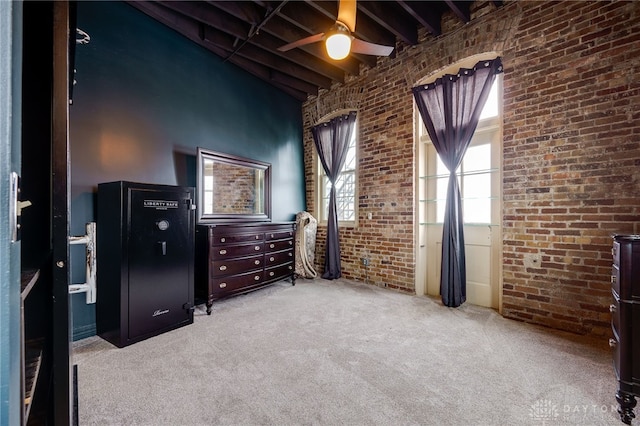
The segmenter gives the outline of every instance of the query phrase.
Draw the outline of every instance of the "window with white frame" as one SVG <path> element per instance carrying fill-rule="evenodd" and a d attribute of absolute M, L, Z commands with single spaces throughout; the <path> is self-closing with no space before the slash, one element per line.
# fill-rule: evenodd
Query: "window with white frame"
<path fill-rule="evenodd" d="M 477 224 L 492 223 L 492 201 L 497 197 L 493 190 L 495 177 L 497 171 L 495 156 L 491 149 L 499 145 L 501 132 L 499 103 L 501 88 L 501 76 L 498 76 L 492 87 L 489 97 L 482 111 L 478 125 L 461 165 L 456 171 L 463 202 L 463 219 L 465 224 Z M 427 197 L 428 201 L 435 202 L 436 210 L 435 223 L 443 223 L 449 175 L 449 172 L 432 145 L 427 134 L 424 125 L 418 115 L 421 122 L 421 139 L 427 143 L 428 148 L 426 154 L 436 156 L 435 173 L 431 172 L 430 177 L 435 180 L 435 187 L 431 186 L 426 192 L 431 192 Z M 432 193 L 432 189 L 435 189 L 435 194 Z"/>
<path fill-rule="evenodd" d="M 356 120 L 356 129 L 353 133 L 349 145 L 344 164 L 341 170 L 340 174 L 335 183 L 336 195 L 336 208 L 338 221 L 342 223 L 355 223 L 357 215 L 356 185 L 357 181 L 357 159 L 356 161 L 357 131 L 358 128 Z M 318 186 L 319 202 L 318 221 L 326 221 L 328 214 L 329 196 L 331 187 L 331 183 L 326 175 L 319 158 L 316 152 L 318 175 Z"/>

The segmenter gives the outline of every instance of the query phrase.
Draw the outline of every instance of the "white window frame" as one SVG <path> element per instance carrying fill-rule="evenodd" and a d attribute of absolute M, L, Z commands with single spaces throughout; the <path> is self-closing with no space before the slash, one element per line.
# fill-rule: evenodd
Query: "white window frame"
<path fill-rule="evenodd" d="M 352 181 L 353 190 L 351 196 L 350 204 L 353 205 L 353 218 L 348 220 L 338 218 L 339 226 L 356 227 L 358 222 L 358 150 L 359 120 L 356 119 L 356 126 L 349 149 L 353 151 L 353 168 L 346 169 L 348 163 L 346 160 L 340 175 L 341 176 L 347 174 L 352 176 Z M 328 208 L 329 182 L 316 149 L 315 151 L 315 162 L 317 173 L 316 193 L 317 195 L 315 215 L 319 223 L 327 224 L 327 219 L 326 215 Z M 342 110 L 324 117 L 315 124 L 324 123 L 339 115 L 343 115 L 354 110 Z M 347 158 L 350 158 L 348 153 Z"/>

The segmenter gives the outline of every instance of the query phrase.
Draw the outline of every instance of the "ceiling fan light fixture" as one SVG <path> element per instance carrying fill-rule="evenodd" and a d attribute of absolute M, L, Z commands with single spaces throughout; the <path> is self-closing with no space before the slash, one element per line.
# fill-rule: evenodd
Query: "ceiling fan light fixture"
<path fill-rule="evenodd" d="M 352 38 L 347 29 L 339 25 L 338 24 L 337 28 L 330 32 L 327 37 L 325 43 L 328 56 L 335 60 L 340 60 L 345 58 L 350 54 Z"/>

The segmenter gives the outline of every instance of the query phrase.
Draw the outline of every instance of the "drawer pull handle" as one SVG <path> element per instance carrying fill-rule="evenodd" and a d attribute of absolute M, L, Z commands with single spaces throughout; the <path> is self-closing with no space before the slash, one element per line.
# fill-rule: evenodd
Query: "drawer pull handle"
<path fill-rule="evenodd" d="M 274 244 L 270 244 L 270 248 L 274 248 L 276 246 Z"/>
<path fill-rule="evenodd" d="M 220 288 L 224 288 L 228 285 L 225 283 L 220 283 L 219 286 Z"/>
<path fill-rule="evenodd" d="M 272 278 L 275 274 L 272 270 L 269 274 Z"/>
<path fill-rule="evenodd" d="M 219 268 L 220 271 L 225 271 L 227 268 L 227 266 L 223 265 L 222 264 Z"/>
<path fill-rule="evenodd" d="M 220 256 L 221 255 L 225 255 L 227 252 L 227 250 L 223 250 L 225 249 L 219 251 Z"/>
<path fill-rule="evenodd" d="M 257 281 L 261 280 L 260 279 L 260 277 L 261 276 L 258 275 L 254 276 L 254 280 Z"/>
<path fill-rule="evenodd" d="M 617 346 L 617 341 L 615 339 L 611 338 L 609 340 L 609 346 L 613 348 Z"/>
<path fill-rule="evenodd" d="M 287 268 L 290 270 L 292 270 L 292 266 L 291 265 Z"/>
<path fill-rule="evenodd" d="M 616 312 L 617 308 L 616 310 L 616 305 L 612 304 L 611 304 L 609 308 L 609 311 L 612 313 Z"/>
<path fill-rule="evenodd" d="M 256 246 L 255 245 L 254 250 L 259 251 L 260 250 L 260 246 Z"/>
<path fill-rule="evenodd" d="M 274 257 L 270 257 L 270 262 L 274 262 L 275 258 Z"/>
<path fill-rule="evenodd" d="M 616 283 L 616 275 L 612 275 L 611 278 L 611 283 L 614 284 Z"/>
<path fill-rule="evenodd" d="M 260 238 L 260 235 L 256 235 L 255 238 L 257 240 L 261 239 Z"/>
<path fill-rule="evenodd" d="M 226 238 L 222 238 L 219 240 L 223 243 L 226 242 Z"/>
<path fill-rule="evenodd" d="M 290 252 L 288 253 L 289 257 L 292 257 L 294 255 Z"/>
<path fill-rule="evenodd" d="M 256 260 L 254 261 L 255 265 L 259 265 L 260 264 L 260 260 Z"/>
<path fill-rule="evenodd" d="M 274 238 L 274 234 L 271 234 L 271 238 Z"/>
<path fill-rule="evenodd" d="M 290 247 L 293 243 L 292 241 L 289 241 L 289 242 Z"/>

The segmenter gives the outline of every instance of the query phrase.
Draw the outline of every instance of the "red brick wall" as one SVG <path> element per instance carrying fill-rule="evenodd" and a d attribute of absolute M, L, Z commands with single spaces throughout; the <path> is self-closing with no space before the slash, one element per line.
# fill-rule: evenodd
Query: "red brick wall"
<path fill-rule="evenodd" d="M 502 313 L 507 317 L 581 333 L 609 334 L 611 233 L 640 233 L 640 5 L 636 2 L 555 2 L 521 1 L 508 3 L 497 11 L 491 2 L 474 2 L 472 22 L 463 26 L 451 15 L 443 17 L 443 35 L 436 39 L 423 33 L 419 46 L 398 45 L 395 58 L 382 58 L 375 69 L 362 68 L 360 74 L 303 105 L 308 211 L 315 211 L 315 156 L 310 128 L 316 118 L 340 108 L 358 106 L 360 127 L 358 176 L 359 226 L 341 228 L 343 276 L 363 281 L 365 272 L 359 258 L 366 254 L 372 259 L 367 276 L 371 283 L 414 293 L 415 265 L 413 100 L 410 89 L 418 80 L 471 55 L 496 51 L 503 57 L 504 71 Z M 324 227 L 319 225 L 317 259 L 321 271 L 324 260 Z M 538 257 L 540 266 L 532 267 L 531 259 Z"/>

